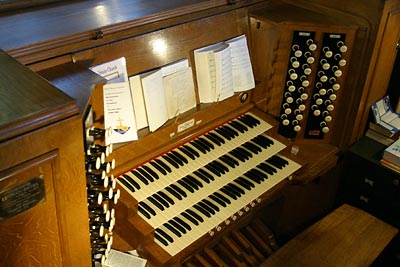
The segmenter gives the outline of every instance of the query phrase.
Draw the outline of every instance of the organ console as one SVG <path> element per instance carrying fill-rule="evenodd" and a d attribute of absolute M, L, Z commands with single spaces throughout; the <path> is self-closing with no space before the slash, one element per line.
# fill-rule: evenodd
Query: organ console
<path fill-rule="evenodd" d="M 306 222 L 316 218 L 335 204 L 327 197 L 336 193 L 336 186 L 324 186 L 337 184 L 336 170 L 340 168 L 338 152 L 345 150 L 355 139 L 357 128 L 353 125 L 362 110 L 355 110 L 363 94 L 362 87 L 372 47 L 369 41 L 374 38 L 380 17 L 381 1 L 372 1 L 373 8 L 366 8 L 361 0 L 352 6 L 346 6 L 339 0 L 326 3 L 322 0 L 304 1 L 247 0 L 243 1 L 132 1 L 119 0 L 108 2 L 88 1 L 68 3 L 62 1 L 20 10 L 9 10 L 0 16 L 0 35 L 9 37 L 0 41 L 2 67 L 0 71 L 1 115 L 0 148 L 7 156 L 2 156 L 0 162 L 0 235 L 5 236 L 0 243 L 5 256 L 0 259 L 0 265 L 12 266 L 33 265 L 32 258 L 42 265 L 65 266 L 92 266 L 104 262 L 111 248 L 122 250 L 136 249 L 140 255 L 148 260 L 148 266 L 256 266 L 279 248 L 269 225 L 277 234 L 288 235 Z M 107 81 L 88 68 L 124 56 L 129 77 L 186 58 L 196 75 L 193 50 L 245 34 L 247 38 L 255 79 L 255 88 L 214 103 L 200 104 L 196 90 L 196 107 L 168 121 L 158 130 L 151 133 L 147 127 L 138 131 L 139 140 L 118 144 L 105 145 L 105 136 L 113 133 L 104 124 L 103 86 Z M 52 251 L 51 259 L 42 251 L 33 251 L 27 243 L 31 239 Z M 32 232 L 24 236 L 20 225 L 24 225 Z M 20 194 L 24 187 L 29 193 Z"/>

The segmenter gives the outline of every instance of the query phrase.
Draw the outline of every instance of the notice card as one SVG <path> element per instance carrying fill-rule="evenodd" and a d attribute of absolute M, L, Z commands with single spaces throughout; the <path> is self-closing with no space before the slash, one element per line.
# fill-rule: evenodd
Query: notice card
<path fill-rule="evenodd" d="M 128 81 L 128 78 L 126 66 L 126 61 L 124 57 L 122 57 L 112 61 L 106 62 L 102 64 L 91 67 L 92 68 L 89 69 L 98 74 L 104 78 L 109 82 L 106 83 L 115 83 L 124 82 Z"/>
<path fill-rule="evenodd" d="M 129 82 L 124 82 L 120 83 L 114 83 L 103 85 L 104 114 L 105 126 L 106 129 L 112 128 L 112 134 L 110 137 L 106 137 L 106 145 L 113 143 L 118 143 L 138 140 L 135 118 L 131 97 Z"/>
<path fill-rule="evenodd" d="M 105 262 L 103 266 L 112 267 L 145 267 L 147 262 L 147 260 L 138 257 L 130 254 L 111 249 L 110 253 L 109 253 Z"/>

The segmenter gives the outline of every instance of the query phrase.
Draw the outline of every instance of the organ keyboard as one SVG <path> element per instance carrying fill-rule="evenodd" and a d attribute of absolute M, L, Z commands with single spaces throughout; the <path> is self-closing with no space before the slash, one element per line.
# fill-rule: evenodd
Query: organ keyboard
<path fill-rule="evenodd" d="M 138 232 L 151 240 L 152 246 L 156 244 L 171 257 L 176 255 L 186 249 L 204 236 L 213 236 L 239 218 L 262 201 L 263 195 L 301 167 L 298 163 L 279 153 L 287 147 L 284 143 L 266 134 L 273 126 L 251 112 L 247 112 L 213 129 L 179 145 L 173 149 L 143 163 L 119 176 L 117 181 L 122 190 L 122 202 L 127 202 L 126 206 L 132 206 L 128 203 L 134 203 L 129 213 L 135 219 L 128 220 Z M 145 251 L 147 246 L 142 244 Z M 143 227 L 143 223 L 150 227 Z"/>

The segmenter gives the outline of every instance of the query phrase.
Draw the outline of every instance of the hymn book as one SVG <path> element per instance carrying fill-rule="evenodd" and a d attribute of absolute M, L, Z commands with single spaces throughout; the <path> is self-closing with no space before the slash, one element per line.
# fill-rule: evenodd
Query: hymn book
<path fill-rule="evenodd" d="M 196 72 L 196 76 L 199 96 L 201 103 L 209 103 L 221 101 L 231 96 L 236 92 L 240 92 L 253 89 L 255 85 L 254 77 L 247 44 L 247 40 L 245 34 L 226 41 L 214 44 L 194 50 L 194 55 Z"/>
<path fill-rule="evenodd" d="M 184 59 L 170 64 L 158 69 L 139 74 L 129 77 L 131 88 L 132 98 L 138 129 L 140 129 L 148 126 L 151 133 L 160 127 L 168 120 L 195 107 L 196 103 L 192 71 L 188 64 L 188 60 Z"/>

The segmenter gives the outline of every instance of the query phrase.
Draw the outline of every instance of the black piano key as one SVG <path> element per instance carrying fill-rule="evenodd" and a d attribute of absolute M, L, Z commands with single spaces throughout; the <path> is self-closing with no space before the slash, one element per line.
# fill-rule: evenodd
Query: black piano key
<path fill-rule="evenodd" d="M 247 142 L 243 144 L 244 147 L 251 151 L 255 154 L 257 154 L 263 151 L 262 150 L 259 146 L 258 146 L 251 142 Z"/>
<path fill-rule="evenodd" d="M 216 132 L 228 140 L 228 141 L 234 138 L 234 136 L 232 136 L 228 133 L 230 132 L 225 132 L 227 131 L 221 128 L 218 128 L 214 130 L 216 131 Z"/>
<path fill-rule="evenodd" d="M 159 177 L 157 173 L 148 166 L 144 165 L 141 167 L 148 172 L 153 178 L 158 179 L 159 179 Z"/>
<path fill-rule="evenodd" d="M 223 164 L 217 160 L 214 160 L 213 163 L 217 167 L 221 170 L 222 173 L 226 173 L 229 172 L 228 166 L 227 168 L 224 164 Z"/>
<path fill-rule="evenodd" d="M 219 198 L 215 195 L 211 194 L 213 195 L 209 195 L 209 199 L 210 198 L 214 201 L 219 204 L 223 207 L 226 207 L 227 205 L 223 200 Z"/>
<path fill-rule="evenodd" d="M 252 174 L 250 175 L 253 175 L 255 177 L 256 177 L 261 181 L 263 181 L 268 178 L 268 176 L 255 169 L 252 169 L 248 171 Z"/>
<path fill-rule="evenodd" d="M 177 148 L 182 151 L 182 152 L 193 160 L 195 160 L 196 156 L 189 151 L 185 146 L 182 146 Z"/>
<path fill-rule="evenodd" d="M 213 181 L 214 179 L 214 178 L 211 174 L 204 170 L 204 169 L 201 168 L 196 171 L 200 173 L 209 179 Z"/>
<path fill-rule="evenodd" d="M 163 154 L 165 155 L 162 155 L 163 160 L 164 159 L 170 164 L 174 167 L 177 168 L 179 168 L 179 164 L 172 159 L 168 154 Z"/>
<path fill-rule="evenodd" d="M 245 162 L 247 159 L 242 156 L 241 154 L 237 152 L 238 151 L 234 149 L 228 152 L 228 153 L 235 158 L 243 162 Z"/>
<path fill-rule="evenodd" d="M 196 139 L 203 144 L 205 146 L 206 146 L 211 150 L 215 149 L 214 148 L 214 145 L 208 141 L 204 138 L 203 137 L 200 137 Z"/>
<path fill-rule="evenodd" d="M 183 197 L 185 197 L 183 198 L 187 197 L 187 195 L 185 191 L 184 191 L 178 186 L 174 184 L 172 184 L 169 186 L 173 189 Z"/>
<path fill-rule="evenodd" d="M 206 210 L 199 205 L 198 204 L 194 204 L 196 205 L 193 205 L 193 209 L 194 208 L 198 211 L 204 215 L 209 218 L 211 217 L 211 214 Z"/>
<path fill-rule="evenodd" d="M 277 169 L 282 169 L 283 167 L 283 166 L 276 158 L 272 157 L 271 157 L 266 160 L 266 161 L 275 167 L 279 168 Z"/>
<path fill-rule="evenodd" d="M 169 196 L 162 191 L 159 191 L 158 194 L 166 200 L 172 205 L 176 204 L 175 203 Z"/>
<path fill-rule="evenodd" d="M 169 186 L 165 188 L 168 192 L 179 200 L 182 200 L 183 199 L 182 195 L 179 194 L 175 189 L 170 186 Z"/>
<path fill-rule="evenodd" d="M 210 132 L 207 134 L 222 144 L 226 143 L 225 142 L 225 140 L 218 135 L 213 132 Z"/>
<path fill-rule="evenodd" d="M 140 189 L 141 188 L 139 184 L 133 179 L 128 175 L 124 174 L 123 177 L 133 186 L 137 189 Z"/>
<path fill-rule="evenodd" d="M 242 133 L 243 133 L 249 130 L 248 129 L 248 128 L 242 124 L 235 120 L 234 120 L 229 123 L 229 124 L 236 129 Z"/>
<path fill-rule="evenodd" d="M 219 177 L 221 176 L 221 174 L 219 170 L 218 169 L 214 169 L 216 168 L 210 163 L 209 163 L 203 167 L 205 167 L 205 168 Z"/>
<path fill-rule="evenodd" d="M 154 238 L 161 242 L 164 246 L 168 246 L 169 244 L 162 236 L 157 233 L 154 233 Z"/>
<path fill-rule="evenodd" d="M 143 203 L 142 201 L 138 203 L 138 206 L 143 208 L 144 209 L 149 213 L 154 216 L 156 215 L 156 212 L 149 206 L 144 202 Z"/>
<path fill-rule="evenodd" d="M 184 149 L 185 148 L 196 157 L 198 157 L 196 158 L 200 157 L 200 154 L 194 149 L 190 146 L 186 145 L 183 145 Z"/>
<path fill-rule="evenodd" d="M 208 206 L 209 205 L 205 203 L 204 200 L 202 200 L 198 202 L 199 203 L 196 203 L 208 212 L 213 215 L 216 213 L 215 210 Z"/>
<path fill-rule="evenodd" d="M 240 153 L 242 153 L 248 157 L 248 158 L 252 158 L 253 156 L 250 152 L 242 147 L 237 147 L 238 151 L 240 151 Z"/>
<path fill-rule="evenodd" d="M 153 197 L 161 204 L 166 208 L 168 208 L 170 206 L 167 201 L 162 198 L 162 197 L 157 194 L 159 193 L 155 193 L 151 196 Z"/>
<path fill-rule="evenodd" d="M 202 201 L 217 212 L 221 211 L 220 210 L 215 204 L 210 201 L 206 199 L 205 199 Z"/>
<path fill-rule="evenodd" d="M 213 195 L 214 195 L 223 201 L 227 204 L 229 204 L 227 205 L 231 204 L 231 201 L 223 195 L 218 192 L 214 192 Z"/>
<path fill-rule="evenodd" d="M 173 154 L 178 158 L 185 164 L 189 163 L 188 162 L 187 158 L 182 155 L 182 154 L 175 150 L 171 151 L 172 155 Z"/>
<path fill-rule="evenodd" d="M 258 125 L 262 123 L 256 118 L 252 115 L 248 114 L 243 115 L 248 119 L 254 123 L 254 125 Z"/>
<path fill-rule="evenodd" d="M 256 166 L 265 172 L 271 175 L 272 175 L 277 172 L 277 170 L 271 166 L 263 162 Z"/>
<path fill-rule="evenodd" d="M 202 188 L 203 186 L 203 184 L 197 179 L 193 176 L 189 175 L 185 176 L 199 187 Z"/>
<path fill-rule="evenodd" d="M 155 168 L 161 173 L 164 175 L 168 174 L 167 173 L 167 171 L 163 168 L 162 167 L 160 164 L 155 161 L 150 161 L 150 164 Z"/>
<path fill-rule="evenodd" d="M 181 237 L 182 235 L 181 233 L 168 223 L 164 223 L 163 226 L 165 227 L 174 234 L 178 237 Z"/>
<path fill-rule="evenodd" d="M 229 186 L 238 192 L 242 195 L 246 194 L 245 193 L 245 191 L 241 188 L 239 187 L 235 184 L 231 182 L 230 184 L 229 182 Z"/>
<path fill-rule="evenodd" d="M 165 155 L 169 156 L 174 162 L 175 162 L 181 166 L 184 166 L 185 164 L 184 162 L 171 151 Z"/>
<path fill-rule="evenodd" d="M 242 183 L 247 185 L 248 187 L 253 188 L 255 187 L 255 185 L 247 179 L 246 179 L 242 177 L 238 177 L 236 180 L 240 181 Z"/>
<path fill-rule="evenodd" d="M 202 146 L 202 144 L 195 140 L 193 140 L 189 143 L 192 145 L 198 150 L 204 154 L 208 153 L 207 152 L 207 149 Z"/>
<path fill-rule="evenodd" d="M 168 173 L 172 172 L 172 169 L 166 164 L 162 161 L 163 160 L 158 159 L 153 160 L 157 163 L 164 169 L 168 172 L 170 172 Z"/>
<path fill-rule="evenodd" d="M 194 171 L 193 174 L 195 175 L 205 182 L 209 184 L 210 183 L 210 179 L 209 179 L 198 171 Z"/>
<path fill-rule="evenodd" d="M 244 176 L 250 179 L 258 184 L 262 183 L 261 182 L 261 179 L 260 181 L 259 177 L 256 176 L 249 171 L 245 173 Z"/>
<path fill-rule="evenodd" d="M 140 181 L 146 185 L 150 184 L 149 183 L 149 181 L 138 172 L 136 170 L 132 170 L 131 173 L 135 175 Z"/>
<path fill-rule="evenodd" d="M 154 182 L 154 178 L 148 173 L 143 169 L 143 165 L 142 167 L 139 167 L 135 169 L 142 175 L 150 182 Z"/>
<path fill-rule="evenodd" d="M 185 228 L 183 227 L 173 219 L 170 219 L 168 222 L 169 224 L 179 231 L 184 234 L 186 234 L 186 232 L 187 232 Z"/>
<path fill-rule="evenodd" d="M 227 195 L 233 199 L 236 200 L 237 198 L 236 194 L 235 194 L 230 190 L 224 186 L 224 188 L 223 186 L 220 190 Z"/>
<path fill-rule="evenodd" d="M 209 140 L 218 146 L 221 146 L 222 143 L 212 135 L 210 133 L 206 133 L 204 136 Z"/>
<path fill-rule="evenodd" d="M 149 201 L 159 209 L 162 211 L 165 209 L 163 205 L 162 205 L 155 199 L 151 196 L 147 198 Z"/>
<path fill-rule="evenodd" d="M 231 167 L 234 168 L 236 167 L 235 163 L 230 160 L 228 159 L 230 158 L 224 157 L 227 155 L 221 155 L 223 156 L 219 157 L 219 161 L 220 160 Z"/>
<path fill-rule="evenodd" d="M 266 149 L 267 148 L 275 143 L 270 139 L 263 135 L 259 135 L 255 137 L 250 141 L 252 141 L 258 145 Z"/>
<path fill-rule="evenodd" d="M 174 241 L 174 239 L 164 231 L 162 229 L 156 228 L 155 231 L 157 233 L 167 240 L 171 243 L 175 242 Z"/>
<path fill-rule="evenodd" d="M 252 188 L 248 183 L 243 182 L 243 180 L 241 180 L 237 178 L 236 180 L 235 178 L 234 182 L 238 183 L 237 184 L 250 191 Z"/>
<path fill-rule="evenodd" d="M 134 192 L 135 192 L 135 188 L 126 180 L 122 177 L 119 177 L 118 180 L 131 191 Z"/>
<path fill-rule="evenodd" d="M 195 183 L 187 176 L 181 179 L 188 184 L 188 185 L 196 191 L 199 190 L 199 186 Z"/>
<path fill-rule="evenodd" d="M 198 226 L 199 224 L 199 223 L 195 218 L 185 211 L 180 214 L 195 225 Z"/>
<path fill-rule="evenodd" d="M 176 216 L 175 218 L 174 216 L 174 220 L 184 227 L 184 229 L 185 227 L 187 231 L 190 231 L 192 229 L 189 224 L 188 224 L 180 218 Z"/>
<path fill-rule="evenodd" d="M 282 166 L 285 166 L 289 164 L 289 162 L 285 159 L 279 156 L 280 155 L 275 155 L 272 157 L 276 158 L 276 160 L 280 162 Z"/>
<path fill-rule="evenodd" d="M 256 125 L 250 120 L 249 119 L 249 118 L 244 115 L 243 115 L 239 117 L 238 120 L 246 125 L 251 128 L 254 128 Z"/>
<path fill-rule="evenodd" d="M 198 221 L 200 222 L 204 222 L 204 219 L 198 214 L 194 211 L 193 211 L 190 209 L 186 209 L 185 211 L 194 218 Z"/>
<path fill-rule="evenodd" d="M 144 215 L 147 219 L 150 219 L 151 217 L 151 215 L 140 206 L 138 206 L 138 212 L 139 212 Z"/>
<path fill-rule="evenodd" d="M 235 137 L 239 136 L 239 134 L 235 129 L 230 126 L 226 125 L 224 125 L 221 127 L 228 131 Z"/>
<path fill-rule="evenodd" d="M 182 179 L 177 181 L 179 182 L 178 183 L 190 192 L 193 193 L 194 193 L 195 190 Z"/>
<path fill-rule="evenodd" d="M 219 129 L 223 132 L 224 132 L 226 136 L 228 136 L 232 139 L 233 139 L 237 136 L 235 136 L 235 133 L 234 133 L 228 128 L 223 125 L 221 126 L 219 126 L 221 127 L 217 129 Z"/>

